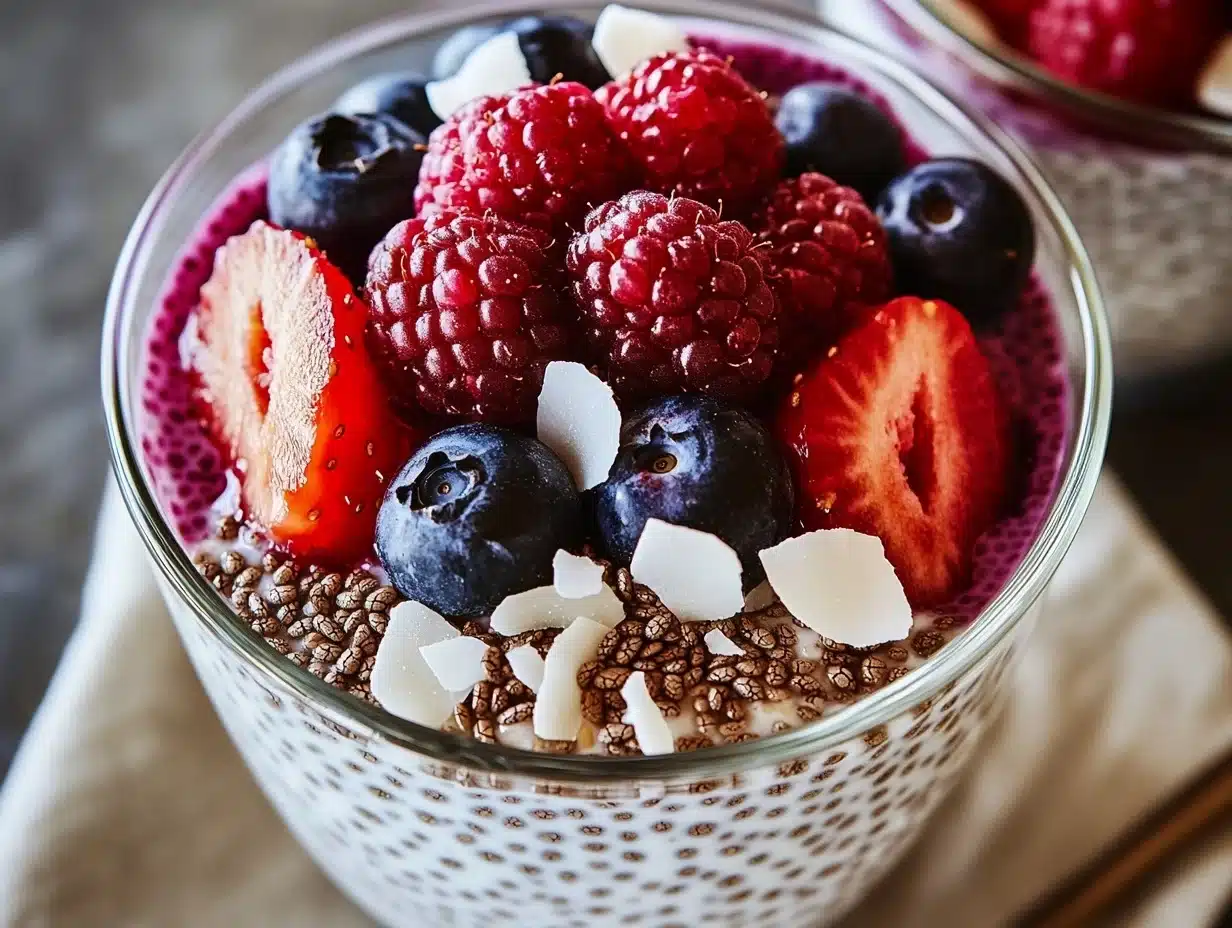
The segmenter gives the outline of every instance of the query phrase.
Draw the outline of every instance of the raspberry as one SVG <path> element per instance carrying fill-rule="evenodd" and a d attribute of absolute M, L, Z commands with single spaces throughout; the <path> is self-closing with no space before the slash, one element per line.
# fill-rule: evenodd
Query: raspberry
<path fill-rule="evenodd" d="M 642 184 L 648 189 L 693 198 L 732 214 L 745 215 L 781 176 L 785 145 L 762 95 L 745 81 L 725 60 L 705 51 L 661 54 L 643 62 L 630 73 L 603 86 L 595 95 L 605 108 L 609 122 L 640 165 Z"/>
<path fill-rule="evenodd" d="M 773 282 L 782 307 L 781 324 L 785 357 L 792 363 L 803 359 L 842 334 L 854 320 L 858 306 L 883 302 L 891 293 L 892 275 L 885 234 L 879 222 L 855 190 L 845 187 L 819 173 L 807 173 L 779 184 L 755 220 L 759 242 L 770 245 L 768 253 L 774 272 Z"/>
<path fill-rule="evenodd" d="M 365 288 L 371 312 L 367 340 L 397 398 L 404 402 L 415 400 L 422 409 L 434 415 L 502 422 L 524 422 L 532 419 L 547 362 L 571 356 L 570 314 L 558 296 L 563 281 L 549 254 L 551 240 L 547 233 L 487 214 L 482 217 L 442 208 L 430 216 L 405 220 L 393 228 L 372 254 Z"/>
<path fill-rule="evenodd" d="M 1060 78 L 1103 93 L 1146 104 L 1183 107 L 1193 104 L 1197 75 L 1223 31 L 1218 0 L 1045 0 L 1030 14 L 1027 45 L 1032 56 Z"/>
<path fill-rule="evenodd" d="M 457 208 L 479 213 L 487 211 L 555 233 L 579 222 L 590 207 L 618 195 L 628 187 L 629 158 L 605 122 L 603 110 L 585 86 L 570 81 L 544 86 L 528 86 L 504 97 L 483 97 L 470 102 L 431 134 L 415 191 L 415 208 L 420 215 L 435 208 Z"/>
<path fill-rule="evenodd" d="M 575 301 L 586 319 L 588 342 L 615 391 L 626 398 L 682 392 L 704 392 L 726 398 L 743 398 L 753 393 L 770 375 L 778 345 L 778 301 L 767 281 L 768 261 L 754 246 L 752 233 L 739 221 L 721 221 L 715 209 L 690 199 L 637 190 L 595 209 L 586 217 L 585 232 L 574 237 L 566 257 Z"/>

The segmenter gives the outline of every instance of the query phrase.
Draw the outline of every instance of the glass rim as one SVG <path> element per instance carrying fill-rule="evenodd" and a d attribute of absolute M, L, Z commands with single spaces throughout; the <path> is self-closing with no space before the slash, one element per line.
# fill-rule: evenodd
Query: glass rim
<path fill-rule="evenodd" d="M 476 8 L 402 14 L 360 28 L 323 45 L 281 69 L 254 90 L 214 128 L 199 135 L 164 174 L 147 199 L 128 233 L 108 292 L 103 333 L 101 375 L 108 441 L 121 495 L 158 572 L 207 629 L 260 676 L 269 676 L 317 710 L 345 717 L 351 727 L 435 761 L 477 772 L 602 787 L 641 781 L 669 782 L 719 777 L 824 751 L 894 718 L 931 697 L 985 657 L 1010 632 L 1044 590 L 1073 539 L 1095 489 L 1105 449 L 1111 410 L 1111 340 L 1095 275 L 1074 226 L 1030 157 L 998 128 L 892 58 L 813 16 L 780 10 L 734 8 L 713 0 L 639 0 L 639 5 L 669 14 L 708 18 L 800 39 L 823 34 L 851 58 L 899 87 L 936 116 L 975 129 L 999 147 L 1038 198 L 1063 245 L 1080 317 L 1084 362 L 1080 412 L 1076 419 L 1072 458 L 1057 484 L 1054 500 L 1033 544 L 1002 589 L 957 639 L 909 674 L 863 699 L 815 722 L 748 742 L 662 756 L 613 758 L 596 755 L 557 755 L 480 742 L 406 721 L 337 689 L 290 662 L 237 622 L 228 605 L 196 570 L 153 496 L 127 413 L 129 374 L 137 352 L 129 351 L 138 291 L 153 244 L 179 191 L 239 123 L 306 81 L 349 59 L 426 32 L 458 27 L 473 21 L 537 11 L 565 11 L 585 5 L 567 0 L 487 0 Z"/>
<path fill-rule="evenodd" d="M 1219 152 L 1232 153 L 1232 120 L 1196 113 L 1178 112 L 1131 102 L 1106 94 L 1078 87 L 1060 79 L 1033 63 L 1024 55 L 1004 47 L 996 47 L 979 42 L 955 28 L 939 0 L 880 0 L 883 4 L 918 33 L 989 80 L 1029 94 L 1120 135 L 1152 143 Z"/>

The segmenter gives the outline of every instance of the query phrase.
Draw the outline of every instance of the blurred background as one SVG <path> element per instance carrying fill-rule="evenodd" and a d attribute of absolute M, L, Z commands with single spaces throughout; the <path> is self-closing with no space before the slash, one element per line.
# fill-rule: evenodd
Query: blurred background
<path fill-rule="evenodd" d="M 121 243 L 149 188 L 193 135 L 221 117 L 252 85 L 297 55 L 335 34 L 409 6 L 392 0 L 93 0 L 0 3 L 0 320 L 0 573 L 0 778 L 73 626 L 107 459 L 98 394 L 97 351 L 107 283 Z M 1232 545 L 1224 533 L 1232 523 L 1232 402 L 1232 366 L 1224 363 L 1165 382 L 1129 383 L 1120 395 L 1109 460 L 1178 558 L 1225 615 L 1232 615 Z"/>

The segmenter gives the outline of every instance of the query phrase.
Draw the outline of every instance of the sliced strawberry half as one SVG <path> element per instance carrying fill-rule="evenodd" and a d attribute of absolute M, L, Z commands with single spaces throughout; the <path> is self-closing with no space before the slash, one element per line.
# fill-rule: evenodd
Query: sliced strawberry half
<path fill-rule="evenodd" d="M 777 416 L 777 429 L 795 468 L 800 519 L 806 529 L 844 527 L 879 536 L 913 606 L 941 604 L 969 582 L 974 542 L 995 522 L 1008 492 L 1010 460 L 1008 421 L 986 361 L 965 318 L 949 304 L 906 297 L 891 301 L 872 314 L 798 380 Z"/>
<path fill-rule="evenodd" d="M 241 472 L 244 500 L 249 516 L 265 527 L 275 542 L 305 559 L 342 564 L 371 555 L 376 517 L 386 484 L 409 453 L 412 435 L 396 420 L 366 349 L 363 335 L 368 311 L 343 274 L 305 236 L 258 221 L 244 234 L 232 238 L 216 252 L 214 272 L 202 289 L 197 317 L 198 341 L 193 362 L 201 380 L 203 396 L 213 412 L 215 431 Z"/>

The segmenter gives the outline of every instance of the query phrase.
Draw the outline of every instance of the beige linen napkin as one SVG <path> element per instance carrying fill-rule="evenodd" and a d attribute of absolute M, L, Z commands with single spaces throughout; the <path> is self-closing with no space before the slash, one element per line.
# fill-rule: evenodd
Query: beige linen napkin
<path fill-rule="evenodd" d="M 193 674 L 156 592 L 145 555 L 113 486 L 108 488 L 79 627 L 0 796 L 0 926 L 355 926 L 371 924 L 321 876 L 271 811 L 227 740 Z M 849 922 L 854 927 L 885 925 L 994 926 L 1087 857 L 1156 799 L 1171 790 L 1232 740 L 1232 646 L 1212 614 L 1142 523 L 1113 479 L 1105 479 L 1078 541 L 1055 583 L 1051 600 L 1013 686 L 1009 710 L 986 742 L 972 770 L 907 860 Z M 1232 884 L 1231 834 L 1208 848 L 1163 889 L 1114 924 L 1137 926 L 1207 925 Z"/>

